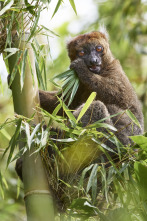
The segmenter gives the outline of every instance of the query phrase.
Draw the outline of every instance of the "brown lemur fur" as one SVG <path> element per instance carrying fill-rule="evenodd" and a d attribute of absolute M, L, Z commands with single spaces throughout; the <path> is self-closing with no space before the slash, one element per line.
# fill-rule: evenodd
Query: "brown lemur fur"
<path fill-rule="evenodd" d="M 92 123 L 110 115 L 112 115 L 125 110 L 128 109 L 135 115 L 139 122 L 141 126 L 141 128 L 134 124 L 132 128 L 131 119 L 124 113 L 121 117 L 119 115 L 106 121 L 109 123 L 114 124 L 118 131 L 117 136 L 122 143 L 122 144 L 126 145 L 130 143 L 128 136 L 135 135 L 143 133 L 144 125 L 142 112 L 140 103 L 134 90 L 132 86 L 124 72 L 119 61 L 115 59 L 109 47 L 109 44 L 107 34 L 100 32 L 95 31 L 87 34 L 80 35 L 74 38 L 67 44 L 68 54 L 70 58 L 71 62 L 70 68 L 75 70 L 79 78 L 80 82 L 79 88 L 71 105 L 70 104 L 70 108 L 75 110 L 74 115 L 77 117 L 83 105 L 86 101 L 91 93 L 92 91 L 97 93 L 96 99 L 91 105 L 86 113 L 82 119 L 83 126 L 87 125 L 88 123 Z M 39 91 L 40 97 L 40 103 L 42 108 L 52 113 L 52 112 L 56 105 L 57 100 L 56 93 L 58 92 L 51 92 Z M 91 118 L 91 112 L 93 109 L 92 116 Z"/>
<path fill-rule="evenodd" d="M 134 135 L 142 134 L 144 129 L 143 122 L 143 116 L 140 103 L 135 92 L 123 70 L 119 61 L 115 59 L 109 47 L 109 43 L 108 38 L 106 33 L 100 32 L 95 31 L 87 34 L 80 35 L 74 38 L 67 44 L 68 54 L 71 61 L 70 68 L 75 70 L 80 80 L 80 84 L 77 92 L 71 105 L 70 104 L 70 109 L 75 110 L 73 114 L 74 114 L 77 118 L 84 104 L 88 98 L 91 92 L 96 92 L 96 99 L 92 103 L 85 114 L 81 119 L 83 126 L 85 126 L 90 123 L 93 123 L 101 119 L 128 109 L 135 115 L 141 125 L 141 129 L 134 123 L 132 128 L 132 122 L 125 112 L 120 118 L 120 115 L 114 117 L 110 119 L 105 120 L 105 122 L 115 126 L 117 129 L 116 135 L 123 145 L 127 145 L 131 143 L 129 136 Z M 57 91 L 50 92 L 39 90 L 40 99 L 40 103 L 42 108 L 51 113 L 52 113 L 58 102 L 57 95 L 56 97 Z M 108 143 L 112 149 L 115 146 L 108 142 Z M 63 110 L 60 110 L 59 114 L 63 114 Z"/>

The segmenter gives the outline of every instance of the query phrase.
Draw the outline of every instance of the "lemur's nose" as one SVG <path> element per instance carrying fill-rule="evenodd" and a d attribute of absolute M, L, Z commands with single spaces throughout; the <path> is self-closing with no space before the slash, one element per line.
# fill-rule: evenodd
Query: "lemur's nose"
<path fill-rule="evenodd" d="M 90 64 L 93 65 L 97 65 L 98 63 L 98 59 L 95 57 L 94 57 L 90 59 Z"/>

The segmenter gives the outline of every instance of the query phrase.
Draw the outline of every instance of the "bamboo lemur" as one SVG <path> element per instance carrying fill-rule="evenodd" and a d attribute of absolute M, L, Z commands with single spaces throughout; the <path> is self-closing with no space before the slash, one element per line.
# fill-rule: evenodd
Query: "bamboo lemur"
<path fill-rule="evenodd" d="M 78 90 L 70 107 L 74 112 L 75 117 L 78 116 L 84 104 L 88 98 L 92 91 L 97 93 L 96 100 L 92 102 L 92 103 L 85 114 L 81 120 L 84 126 L 114 114 L 130 109 L 132 113 L 136 116 L 142 128 L 139 128 L 135 123 L 132 128 L 131 119 L 125 114 L 116 116 L 112 118 L 107 118 L 105 122 L 115 126 L 119 132 L 116 135 L 123 145 L 127 145 L 131 142 L 129 138 L 130 135 L 137 135 L 143 133 L 143 116 L 140 103 L 133 89 L 118 60 L 114 58 L 109 47 L 108 37 L 106 33 L 94 31 L 86 34 L 80 35 L 74 38 L 67 44 L 68 54 L 70 58 L 71 62 L 70 68 L 75 70 L 79 78 L 80 82 Z M 56 96 L 57 92 L 48 92 L 39 90 L 40 100 L 41 107 L 51 113 L 52 113 L 57 104 L 58 100 Z M 16 169 L 20 175 L 19 167 L 19 164 L 17 164 Z M 62 114 L 62 111 L 59 113 Z"/>
<path fill-rule="evenodd" d="M 128 136 L 133 135 L 142 134 L 144 126 L 143 120 L 143 116 L 140 103 L 132 86 L 124 72 L 119 61 L 113 56 L 109 47 L 107 32 L 99 32 L 95 31 L 87 34 L 80 35 L 74 38 L 67 44 L 68 54 L 70 58 L 71 62 L 70 68 L 75 70 L 79 78 L 80 82 L 79 88 L 71 105 L 70 104 L 70 108 L 75 110 L 74 115 L 77 117 L 86 101 L 91 93 L 92 91 L 97 93 L 96 99 L 91 105 L 81 120 L 82 120 L 83 126 L 94 122 L 127 109 L 131 110 L 138 120 L 141 126 L 141 128 L 134 124 L 132 128 L 131 119 L 124 113 L 120 118 L 120 115 L 106 120 L 106 122 L 115 125 L 118 131 L 117 136 L 122 143 L 122 144 L 126 145 L 130 143 L 130 140 Z M 39 91 L 41 107 L 48 111 L 49 111 L 51 114 L 56 105 L 57 100 L 56 96 L 56 92 L 51 92 Z"/>

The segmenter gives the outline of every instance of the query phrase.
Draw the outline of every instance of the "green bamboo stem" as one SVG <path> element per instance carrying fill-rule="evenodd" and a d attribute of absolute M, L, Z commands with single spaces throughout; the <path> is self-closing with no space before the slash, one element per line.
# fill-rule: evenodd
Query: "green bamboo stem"
<path fill-rule="evenodd" d="M 49 190 L 48 183 L 43 165 L 40 154 L 36 153 L 30 156 L 33 150 L 33 146 L 31 150 L 26 152 L 23 157 L 23 171 L 24 192 L 26 196 L 25 198 L 25 202 L 28 221 L 41 221 L 41 220 L 45 221 L 54 220 L 53 205 L 52 199 Z M 20 114 L 29 118 L 35 111 L 37 105 L 39 105 L 39 101 L 37 80 L 35 71 L 33 49 L 29 48 L 28 51 L 31 62 L 34 75 L 34 86 L 33 81 L 30 69 L 28 62 L 26 64 L 24 84 L 22 91 L 21 92 L 20 80 L 20 76 L 19 71 L 16 75 L 14 80 L 12 84 L 12 92 L 14 107 L 14 111 L 18 114 Z M 16 55 L 10 57 L 9 62 L 10 73 L 12 72 L 14 64 L 16 59 Z M 40 116 L 36 114 L 33 123 L 37 124 L 40 120 Z M 20 47 L 24 46 L 24 42 Z M 26 44 L 25 47 L 28 47 Z"/>
<path fill-rule="evenodd" d="M 23 167 L 22 171 L 24 186 L 25 201 L 27 217 L 28 221 L 54 221 L 54 216 L 53 203 L 52 198 L 50 194 L 48 183 L 43 164 L 41 158 L 40 154 L 36 153 L 32 155 L 31 154 L 33 151 L 33 147 L 29 150 L 23 156 Z M 30 68 L 28 62 L 26 62 L 25 76 L 23 88 L 21 91 L 20 75 L 18 71 L 12 84 L 12 93 L 14 106 L 14 110 L 16 113 L 24 116 L 30 118 L 34 112 L 36 113 L 36 107 L 39 103 L 38 87 L 36 74 L 35 69 L 34 55 L 30 44 L 26 44 L 23 40 L 20 45 L 20 49 L 29 48 L 28 52 L 31 63 L 34 76 L 34 83 L 33 81 Z M 9 58 L 9 66 L 10 72 L 11 74 L 16 60 L 16 55 L 14 55 Z M 36 114 L 34 120 L 35 121 L 31 122 L 36 124 L 40 122 L 40 117 Z M 20 143 L 20 148 L 24 144 Z M 16 43 L 15 48 L 18 44 Z"/>

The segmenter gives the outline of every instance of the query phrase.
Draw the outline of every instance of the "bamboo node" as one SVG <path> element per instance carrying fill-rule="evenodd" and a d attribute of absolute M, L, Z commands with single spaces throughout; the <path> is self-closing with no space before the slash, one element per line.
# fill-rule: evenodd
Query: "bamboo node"
<path fill-rule="evenodd" d="M 51 196 L 50 191 L 46 190 L 34 190 L 26 192 L 24 196 L 24 200 L 29 196 L 34 195 L 38 195 L 42 194 L 49 195 Z"/>

